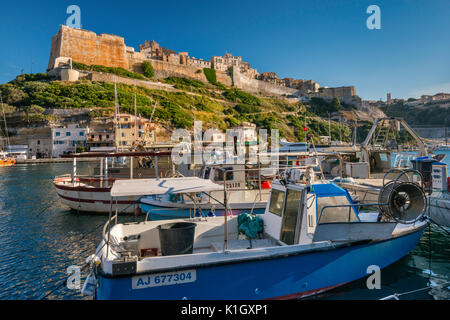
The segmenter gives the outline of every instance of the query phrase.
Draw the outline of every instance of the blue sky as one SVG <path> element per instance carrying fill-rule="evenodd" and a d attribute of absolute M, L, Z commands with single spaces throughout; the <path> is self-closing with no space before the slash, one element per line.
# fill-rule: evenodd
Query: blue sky
<path fill-rule="evenodd" d="M 232 0 L 220 1 L 87 1 L 73 0 L 69 1 L 27 1 L 2 3 L 0 14 L 0 30 L 2 47 L 0 51 L 0 84 L 9 81 L 21 72 L 44 72 L 47 67 L 52 37 L 67 19 L 66 8 L 73 3 L 80 7 L 82 27 L 97 33 L 109 33 L 123 36 L 127 45 L 137 48 L 145 40 L 154 40 L 171 49 L 178 51 L 188 51 L 191 56 L 208 59 L 213 55 L 223 55 L 226 51 L 241 56 L 260 72 L 275 71 L 279 76 L 314 80 L 322 86 L 336 86 L 355 85 L 358 94 L 364 99 L 386 99 L 386 93 L 391 91 L 393 98 L 405 98 L 445 91 L 450 93 L 450 0 L 404 0 L 376 1 L 354 0 L 236 1 Z M 370 30 L 366 28 L 367 7 L 374 4 L 381 8 L 381 30 Z"/>

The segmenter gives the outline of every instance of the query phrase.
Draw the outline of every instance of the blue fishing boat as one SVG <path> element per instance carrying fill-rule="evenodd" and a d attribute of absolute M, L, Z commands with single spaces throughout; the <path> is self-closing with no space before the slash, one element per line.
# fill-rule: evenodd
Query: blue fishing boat
<path fill-rule="evenodd" d="M 263 214 L 269 197 L 271 184 L 267 180 L 262 178 L 258 169 L 249 169 L 245 165 L 237 164 L 228 165 L 220 164 L 213 164 L 209 165 L 205 165 L 200 172 L 200 178 L 204 179 L 208 179 L 219 185 L 226 185 L 227 189 L 228 215 L 238 215 L 247 212 L 251 212 L 255 214 Z M 201 192 L 195 194 L 189 193 L 148 195 L 140 198 L 139 203 L 140 208 L 148 215 L 149 219 L 155 220 L 198 217 L 203 216 L 223 216 L 225 212 L 223 187 L 219 191 Z"/>
<path fill-rule="evenodd" d="M 406 255 L 415 247 L 429 222 L 425 219 L 426 199 L 418 185 L 401 183 L 393 187 L 386 203 L 380 204 L 379 210 L 372 212 L 361 212 L 358 205 L 353 203 L 347 191 L 332 183 L 299 184 L 285 176 L 281 180 L 273 182 L 270 198 L 264 214 L 168 220 L 136 223 L 112 224 L 118 218 L 110 213 L 110 218 L 103 231 L 103 239 L 90 259 L 92 271 L 85 283 L 83 290 L 84 294 L 92 294 L 95 299 L 291 299 L 312 295 L 335 288 L 368 275 L 368 268 L 375 265 L 381 269 L 393 263 Z M 223 187 L 209 180 L 190 181 L 188 186 L 173 179 L 117 180 L 111 190 L 112 203 L 117 196 L 159 194 L 223 190 Z"/>

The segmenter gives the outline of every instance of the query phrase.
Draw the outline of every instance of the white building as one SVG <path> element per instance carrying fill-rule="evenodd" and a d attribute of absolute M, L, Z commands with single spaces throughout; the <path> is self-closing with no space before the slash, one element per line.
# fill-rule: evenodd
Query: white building
<path fill-rule="evenodd" d="M 52 157 L 59 157 L 63 154 L 75 153 L 77 151 L 77 147 L 86 147 L 86 137 L 88 130 L 87 128 L 80 128 L 78 124 L 72 124 L 65 128 L 52 128 Z"/>

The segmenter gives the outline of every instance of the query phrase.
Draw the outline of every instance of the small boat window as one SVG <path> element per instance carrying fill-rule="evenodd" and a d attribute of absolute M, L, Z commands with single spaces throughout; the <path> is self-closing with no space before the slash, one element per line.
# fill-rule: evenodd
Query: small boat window
<path fill-rule="evenodd" d="M 343 205 L 350 205 L 348 198 L 345 196 L 336 196 L 334 197 L 319 197 L 317 200 L 317 212 L 319 216 L 319 223 L 345 222 L 355 222 L 359 221 L 356 215 L 354 208 L 350 207 L 333 207 L 325 208 L 320 216 L 322 208 L 326 206 Z"/>
<path fill-rule="evenodd" d="M 283 207 L 284 198 L 285 192 L 276 189 L 272 189 L 270 202 L 269 211 L 274 214 L 281 216 Z"/>
<path fill-rule="evenodd" d="M 211 168 L 210 167 L 206 167 L 204 173 L 204 179 L 209 179 L 210 175 Z"/>
<path fill-rule="evenodd" d="M 217 181 L 219 182 L 224 180 L 223 170 L 217 169 L 215 175 L 215 181 Z M 232 169 L 234 169 L 231 167 L 225 168 L 227 170 L 226 173 L 226 181 L 229 181 L 234 179 L 234 177 Z"/>

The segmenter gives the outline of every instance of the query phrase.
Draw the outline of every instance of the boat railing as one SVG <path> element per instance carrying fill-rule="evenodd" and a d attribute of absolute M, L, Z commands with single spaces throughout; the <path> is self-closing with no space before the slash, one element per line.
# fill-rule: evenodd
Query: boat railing
<path fill-rule="evenodd" d="M 326 210 L 324 209 L 335 208 L 349 208 L 348 218 L 348 222 L 352 221 L 351 220 L 351 211 L 352 207 L 353 209 L 362 207 L 377 206 L 385 206 L 388 204 L 378 203 L 362 203 L 358 204 L 351 204 L 335 205 L 331 205 L 323 206 L 320 211 L 318 221 L 320 225 L 320 223 L 323 213 Z"/>

